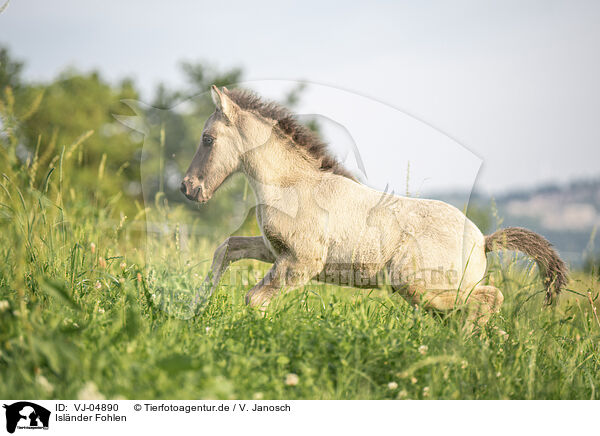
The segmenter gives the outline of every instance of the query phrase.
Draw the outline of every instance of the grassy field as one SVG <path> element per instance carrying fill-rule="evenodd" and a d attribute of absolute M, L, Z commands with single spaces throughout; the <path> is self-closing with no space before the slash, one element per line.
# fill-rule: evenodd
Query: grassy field
<path fill-rule="evenodd" d="M 210 303 L 198 316 L 190 317 L 186 302 L 206 271 L 214 244 L 204 239 L 191 241 L 195 262 L 183 261 L 177 233 L 148 238 L 133 219 L 110 220 L 115 214 L 109 199 L 102 207 L 70 192 L 68 201 L 61 195 L 59 174 L 51 175 L 40 189 L 20 186 L 6 172 L 0 182 L 0 398 L 64 398 L 373 399 L 502 399 L 599 398 L 600 368 L 600 327 L 585 293 L 598 294 L 598 278 L 578 274 L 570 285 L 583 295 L 567 294 L 558 309 L 542 310 L 541 286 L 534 270 L 520 268 L 508 260 L 500 272 L 498 258 L 492 271 L 494 281 L 508 297 L 502 310 L 483 331 L 468 337 L 462 331 L 463 318 L 459 312 L 443 320 L 413 309 L 397 296 L 385 291 L 370 292 L 312 284 L 278 299 L 265 318 L 243 305 L 244 291 L 267 266 L 256 262 L 244 262 L 241 270 L 249 272 L 249 285 L 225 280 Z M 177 222 L 177 210 L 164 211 L 172 223 Z M 507 338 L 497 333 L 497 327 L 509 333 Z"/>
<path fill-rule="evenodd" d="M 507 296 L 502 311 L 482 330 L 470 336 L 463 332 L 464 315 L 458 312 L 444 319 L 416 310 L 388 290 L 368 292 L 313 283 L 277 299 L 264 317 L 242 304 L 245 292 L 268 266 L 257 262 L 241 262 L 223 282 L 210 302 L 194 317 L 187 306 L 207 270 L 217 241 L 194 233 L 183 242 L 180 229 L 200 224 L 189 211 L 157 200 L 148 210 L 140 204 L 134 216 L 126 217 L 118 207 L 119 191 L 112 197 L 80 191 L 70 177 L 78 165 L 73 151 L 78 144 L 60 149 L 48 168 L 37 168 L 35 157 L 24 165 L 16 157 L 17 142 L 9 138 L 7 146 L 0 146 L 0 397 L 8 399 L 92 398 L 333 399 L 598 399 L 600 378 L 600 323 L 593 310 L 599 290 L 598 275 L 575 274 L 562 303 L 554 309 L 542 309 L 542 286 L 535 271 L 508 257 L 492 258 L 491 279 Z M 170 223 L 158 232 L 146 232 L 144 222 Z M 105 176 L 102 165 L 97 174 L 98 185 Z"/>

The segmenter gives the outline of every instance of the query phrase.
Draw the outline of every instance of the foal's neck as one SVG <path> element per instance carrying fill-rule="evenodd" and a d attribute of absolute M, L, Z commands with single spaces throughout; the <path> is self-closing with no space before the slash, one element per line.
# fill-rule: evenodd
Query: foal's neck
<path fill-rule="evenodd" d="M 245 153 L 242 160 L 242 170 L 246 175 L 257 197 L 257 202 L 261 203 L 267 202 L 273 196 L 281 195 L 282 189 L 288 189 L 305 185 L 310 186 L 322 179 L 324 173 L 318 169 L 316 163 L 313 158 L 307 155 L 301 150 L 296 149 L 294 144 L 285 138 L 278 138 L 276 134 L 268 142 Z"/>

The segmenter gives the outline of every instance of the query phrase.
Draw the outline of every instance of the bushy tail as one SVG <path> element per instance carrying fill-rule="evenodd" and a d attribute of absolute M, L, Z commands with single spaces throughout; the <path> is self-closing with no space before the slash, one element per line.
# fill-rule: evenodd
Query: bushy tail
<path fill-rule="evenodd" d="M 503 248 L 522 252 L 532 257 L 537 263 L 546 285 L 546 304 L 551 304 L 567 283 L 568 279 L 568 268 L 549 241 L 539 234 L 523 228 L 512 227 L 499 230 L 492 234 L 485 237 L 485 252 L 497 250 Z"/>

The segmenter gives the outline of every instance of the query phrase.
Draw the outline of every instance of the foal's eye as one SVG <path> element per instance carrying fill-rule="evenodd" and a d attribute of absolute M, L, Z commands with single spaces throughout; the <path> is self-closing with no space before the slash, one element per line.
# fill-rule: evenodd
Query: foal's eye
<path fill-rule="evenodd" d="M 204 136 L 203 137 L 202 142 L 204 146 L 208 147 L 212 146 L 214 142 L 214 138 L 211 136 L 206 135 Z"/>

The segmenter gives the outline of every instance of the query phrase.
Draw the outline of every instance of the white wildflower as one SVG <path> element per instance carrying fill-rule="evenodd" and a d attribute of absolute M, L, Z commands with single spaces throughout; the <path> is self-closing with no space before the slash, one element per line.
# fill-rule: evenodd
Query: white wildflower
<path fill-rule="evenodd" d="M 288 373 L 285 380 L 285 384 L 288 386 L 296 386 L 299 382 L 299 376 L 293 373 Z"/>
<path fill-rule="evenodd" d="M 38 374 L 35 379 L 36 383 L 40 386 L 40 388 L 48 394 L 52 394 L 53 390 L 54 392 L 54 387 L 43 375 L 39 374 Z"/>
<path fill-rule="evenodd" d="M 77 400 L 104 400 L 105 398 L 103 394 L 99 392 L 97 387 L 93 381 L 89 381 L 80 389 L 77 395 Z"/>

